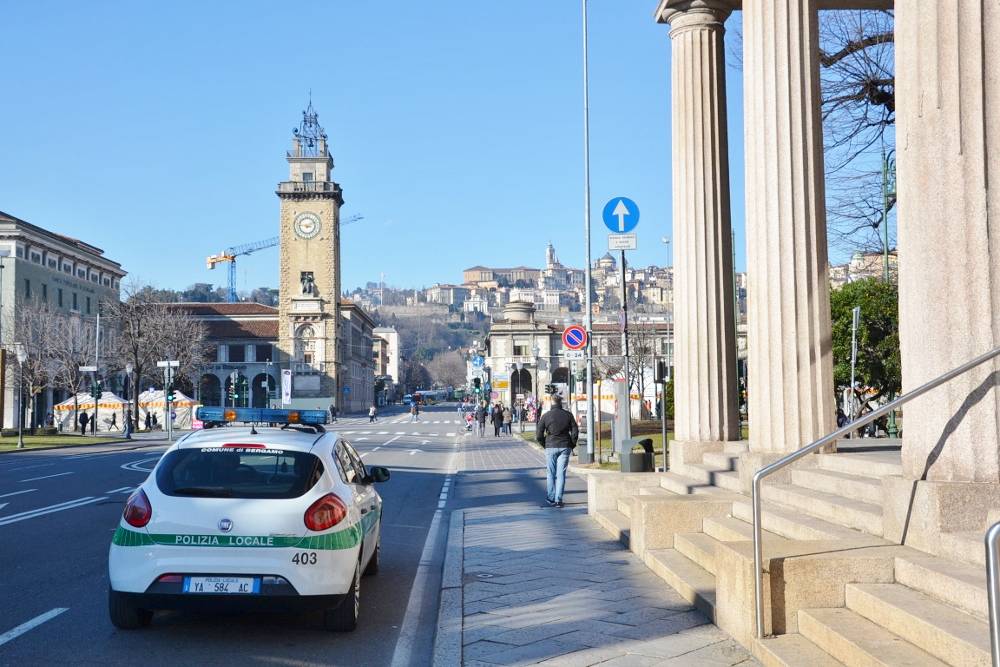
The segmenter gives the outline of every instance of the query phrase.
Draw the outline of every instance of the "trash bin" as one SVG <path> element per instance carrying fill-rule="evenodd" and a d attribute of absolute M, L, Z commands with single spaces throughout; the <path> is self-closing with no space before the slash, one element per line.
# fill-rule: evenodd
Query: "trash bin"
<path fill-rule="evenodd" d="M 620 460 L 621 472 L 654 472 L 654 462 L 653 441 L 649 438 L 629 438 L 624 440 Z M 633 451 L 634 447 L 641 446 L 643 451 Z"/>

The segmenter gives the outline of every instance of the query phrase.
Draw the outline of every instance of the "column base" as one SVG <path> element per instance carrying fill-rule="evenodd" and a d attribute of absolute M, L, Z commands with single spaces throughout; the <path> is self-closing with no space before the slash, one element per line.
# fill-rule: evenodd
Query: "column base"
<path fill-rule="evenodd" d="M 956 540 L 942 539 L 943 534 L 971 531 L 984 533 L 990 523 L 1000 520 L 1000 483 L 938 482 L 905 479 L 901 477 L 886 477 L 882 479 L 884 501 L 883 512 L 883 534 L 885 539 L 945 558 L 955 558 L 969 562 L 978 562 L 984 559 L 984 548 L 980 540 L 969 553 L 950 550 L 956 544 Z"/>
<path fill-rule="evenodd" d="M 670 467 L 693 463 L 701 463 L 705 453 L 714 452 L 731 452 L 737 455 L 747 450 L 747 441 L 704 441 L 678 440 L 669 440 L 668 452 Z"/>

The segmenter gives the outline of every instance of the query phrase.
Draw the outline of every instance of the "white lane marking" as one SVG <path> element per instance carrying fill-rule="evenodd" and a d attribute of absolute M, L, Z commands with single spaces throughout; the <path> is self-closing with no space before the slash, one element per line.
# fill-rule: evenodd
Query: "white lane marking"
<path fill-rule="evenodd" d="M 381 446 L 376 446 L 370 451 L 374 452 L 379 450 L 380 448 L 381 450 Z"/>
<path fill-rule="evenodd" d="M 9 504 L 10 503 L 0 503 L 0 510 L 1 510 Z"/>
<path fill-rule="evenodd" d="M 113 490 L 106 491 L 107 494 L 122 493 L 128 491 L 130 491 L 133 487 L 129 486 L 125 486 L 125 487 L 118 488 Z"/>
<path fill-rule="evenodd" d="M 376 434 L 378 435 L 387 435 L 390 433 L 387 431 L 381 431 Z"/>
<path fill-rule="evenodd" d="M 401 437 L 397 435 L 383 443 L 382 447 L 383 446 L 387 446 Z"/>
<path fill-rule="evenodd" d="M 39 464 L 14 468 L 9 469 L 8 472 L 20 471 L 25 470 L 34 469 L 42 467 L 49 467 L 55 465 L 54 463 L 46 463 L 42 464 Z"/>
<path fill-rule="evenodd" d="M 54 618 L 68 610 L 68 608 L 54 608 L 0 635 L 0 646 L 12 640 L 38 626 Z"/>
<path fill-rule="evenodd" d="M 86 497 L 71 501 L 3 517 L 0 517 L 0 526 L 6 525 L 56 512 L 62 511 L 102 501 L 108 499 L 105 497 Z"/>
<path fill-rule="evenodd" d="M 440 500 L 437 505 L 438 509 L 441 509 L 445 507 L 446 503 L 446 501 L 442 500 Z"/>
<path fill-rule="evenodd" d="M 38 477 L 23 480 L 19 480 L 20 483 L 46 479 L 68 475 L 74 474 L 74 472 L 70 471 L 68 472 L 58 473 L 56 474 Z"/>
<path fill-rule="evenodd" d="M 429 443 L 429 440 L 422 440 L 420 444 L 423 445 L 425 445 Z"/>
<path fill-rule="evenodd" d="M 406 435 L 406 431 L 396 431 L 396 435 Z"/>
<path fill-rule="evenodd" d="M 152 472 L 152 468 L 147 468 L 143 467 L 143 464 L 159 461 L 160 456 L 156 456 L 135 461 L 121 465 L 120 468 L 125 470 L 148 473 Z"/>
<path fill-rule="evenodd" d="M 369 438 L 365 437 L 359 437 L 361 438 L 356 438 L 355 441 L 357 441 L 357 442 L 369 440 Z"/>
<path fill-rule="evenodd" d="M 416 454 L 417 453 L 422 453 L 422 450 L 418 449 L 412 449 L 411 451 L 410 449 L 409 455 L 412 456 Z"/>
<path fill-rule="evenodd" d="M 23 494 L 33 492 L 38 490 L 36 489 L 28 489 L 19 491 L 7 493 L 0 496 L 2 498 Z"/>

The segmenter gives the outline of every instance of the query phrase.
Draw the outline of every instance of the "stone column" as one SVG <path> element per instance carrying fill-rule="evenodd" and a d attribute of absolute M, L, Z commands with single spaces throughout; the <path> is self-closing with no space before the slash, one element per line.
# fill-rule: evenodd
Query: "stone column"
<path fill-rule="evenodd" d="M 914 0 L 896 5 L 898 178 L 900 271 L 900 329 L 904 393 L 1000 345 L 1000 119 L 1000 78 L 995 65 L 1000 56 L 1000 6 L 995 2 L 957 2 L 953 0 Z M 1000 423 L 1000 364 L 991 361 L 904 407 L 903 440 L 904 477 L 940 482 L 1000 482 L 998 430 Z"/>
<path fill-rule="evenodd" d="M 823 155 L 818 62 L 818 23 L 817 0 L 757 0 L 744 4 L 744 56 L 745 182 L 748 280 L 748 390 L 751 451 L 770 455 L 794 450 L 836 428 L 832 363 Z"/>
<path fill-rule="evenodd" d="M 729 182 L 724 43 L 724 22 L 731 12 L 731 4 L 715 0 L 684 0 L 666 3 L 657 20 L 671 24 L 672 140 L 674 258 L 675 378 L 675 436 L 678 441 L 708 443 L 740 439 L 737 397 L 736 347 Z"/>

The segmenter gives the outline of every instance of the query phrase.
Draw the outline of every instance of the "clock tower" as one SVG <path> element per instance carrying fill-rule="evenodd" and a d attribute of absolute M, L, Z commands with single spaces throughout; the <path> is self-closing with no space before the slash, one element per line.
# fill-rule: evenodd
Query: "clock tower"
<path fill-rule="evenodd" d="M 280 199 L 279 358 L 283 367 L 292 370 L 292 405 L 301 408 L 326 408 L 332 403 L 340 407 L 339 382 L 340 365 L 339 348 L 340 243 L 339 216 L 343 200 L 341 186 L 332 180 L 333 160 L 330 154 L 326 136 L 310 101 L 299 126 L 293 130 L 292 147 L 286 157 L 289 167 L 289 179 L 279 183 L 276 193 Z"/>

